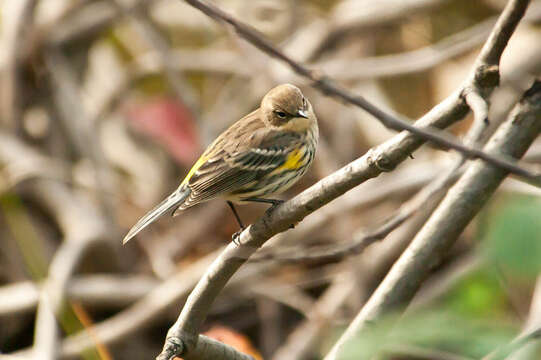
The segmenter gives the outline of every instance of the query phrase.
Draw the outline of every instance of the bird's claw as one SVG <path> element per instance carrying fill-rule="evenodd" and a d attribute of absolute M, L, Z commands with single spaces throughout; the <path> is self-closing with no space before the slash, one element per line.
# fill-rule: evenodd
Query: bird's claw
<path fill-rule="evenodd" d="M 232 235 L 232 239 L 233 243 L 237 246 L 239 246 L 241 245 L 240 240 L 240 236 L 242 232 L 245 229 L 240 229 Z"/>
<path fill-rule="evenodd" d="M 274 199 L 272 205 L 265 211 L 268 213 L 270 213 L 275 210 L 274 209 L 286 201 L 282 200 L 278 200 Z"/>

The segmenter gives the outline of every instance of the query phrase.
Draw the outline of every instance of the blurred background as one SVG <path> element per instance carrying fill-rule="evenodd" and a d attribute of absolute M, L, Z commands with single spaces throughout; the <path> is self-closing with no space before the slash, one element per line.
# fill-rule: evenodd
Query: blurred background
<path fill-rule="evenodd" d="M 312 103 L 319 119 L 320 141 L 315 162 L 307 175 L 282 198 L 293 196 L 394 135 L 362 111 L 319 93 L 308 82 L 180 0 L 0 0 L 0 354 L 15 353 L 28 357 L 30 348 L 47 349 L 44 343 L 55 344 L 61 357 L 84 359 L 139 359 L 156 357 L 190 290 L 238 227 L 224 201 L 215 200 L 190 209 L 176 218 L 164 218 L 123 247 L 121 239 L 137 219 L 175 189 L 202 151 L 224 128 L 259 106 L 260 99 L 271 87 L 288 81 L 299 86 Z M 396 170 L 365 183 L 312 214 L 295 228 L 275 237 L 265 245 L 266 260 L 250 262 L 237 273 L 215 303 L 204 327 L 208 334 L 260 359 L 321 359 L 366 300 L 436 206 L 439 195 L 383 241 L 356 255 L 334 261 L 281 262 L 280 253 L 310 253 L 314 247 L 348 244 L 361 232 L 376 228 L 402 204 L 454 162 L 458 155 L 425 146 Z M 460 86 L 506 2 L 498 0 L 252 0 L 223 0 L 217 5 L 256 28 L 291 57 L 319 70 L 380 107 L 416 120 Z M 427 281 L 389 338 L 391 320 L 375 327 L 372 335 L 353 342 L 348 357 L 358 359 L 367 351 L 378 351 L 382 359 L 478 359 L 515 336 L 524 328 L 541 325 L 541 190 L 508 178 Z M 493 94 L 490 114 L 492 128 L 501 123 L 535 77 L 541 76 L 541 1 L 534 0 L 503 55 L 501 85 Z M 261 216 L 267 207 L 255 204 L 237 208 L 247 224 Z M 538 139 L 524 158 L 533 166 L 541 164 L 541 144 Z M 516 359 L 540 359 L 541 350 L 531 345 L 516 355 Z M 471 125 L 470 116 L 449 130 L 461 136 Z"/>

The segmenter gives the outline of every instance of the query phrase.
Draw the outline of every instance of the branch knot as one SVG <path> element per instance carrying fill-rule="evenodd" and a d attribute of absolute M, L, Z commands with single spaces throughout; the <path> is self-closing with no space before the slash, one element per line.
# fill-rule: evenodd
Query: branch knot
<path fill-rule="evenodd" d="M 186 352 L 187 348 L 184 342 L 180 337 L 174 336 L 167 337 L 162 351 L 155 360 L 173 360 L 176 356 L 181 355 Z M 194 346 L 195 348 L 195 343 Z"/>
<path fill-rule="evenodd" d="M 482 64 L 476 68 L 474 76 L 474 83 L 481 89 L 498 87 L 500 79 L 499 66 L 495 65 Z"/>
<path fill-rule="evenodd" d="M 396 166 L 396 162 L 395 164 L 386 153 L 376 150 L 370 149 L 367 155 L 367 162 L 370 167 L 374 167 L 382 172 L 390 172 L 394 170 Z"/>

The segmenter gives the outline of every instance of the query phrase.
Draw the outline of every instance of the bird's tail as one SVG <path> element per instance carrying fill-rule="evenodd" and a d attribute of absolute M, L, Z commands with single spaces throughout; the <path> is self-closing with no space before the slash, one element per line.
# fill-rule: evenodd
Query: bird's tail
<path fill-rule="evenodd" d="M 145 215 L 129 230 L 128 234 L 124 237 L 123 244 L 125 244 L 150 224 L 171 210 L 175 210 L 189 195 L 191 191 L 189 188 L 184 186 L 178 189 L 169 196 Z"/>

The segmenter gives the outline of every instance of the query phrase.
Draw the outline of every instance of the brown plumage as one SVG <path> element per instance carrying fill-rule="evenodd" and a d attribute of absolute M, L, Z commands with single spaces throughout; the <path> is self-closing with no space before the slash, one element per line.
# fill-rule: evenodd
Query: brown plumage
<path fill-rule="evenodd" d="M 124 244 L 149 224 L 172 209 L 175 214 L 196 204 L 217 197 L 221 197 L 228 201 L 242 228 L 243 226 L 231 202 L 258 201 L 275 203 L 275 200 L 264 200 L 267 195 L 280 193 L 290 187 L 306 172 L 314 157 L 318 134 L 317 120 L 311 105 L 298 88 L 289 84 L 283 84 L 272 89 L 263 98 L 260 107 L 235 123 L 219 136 L 205 151 L 189 172 L 177 190 L 140 220 L 129 232 L 124 239 Z"/>

